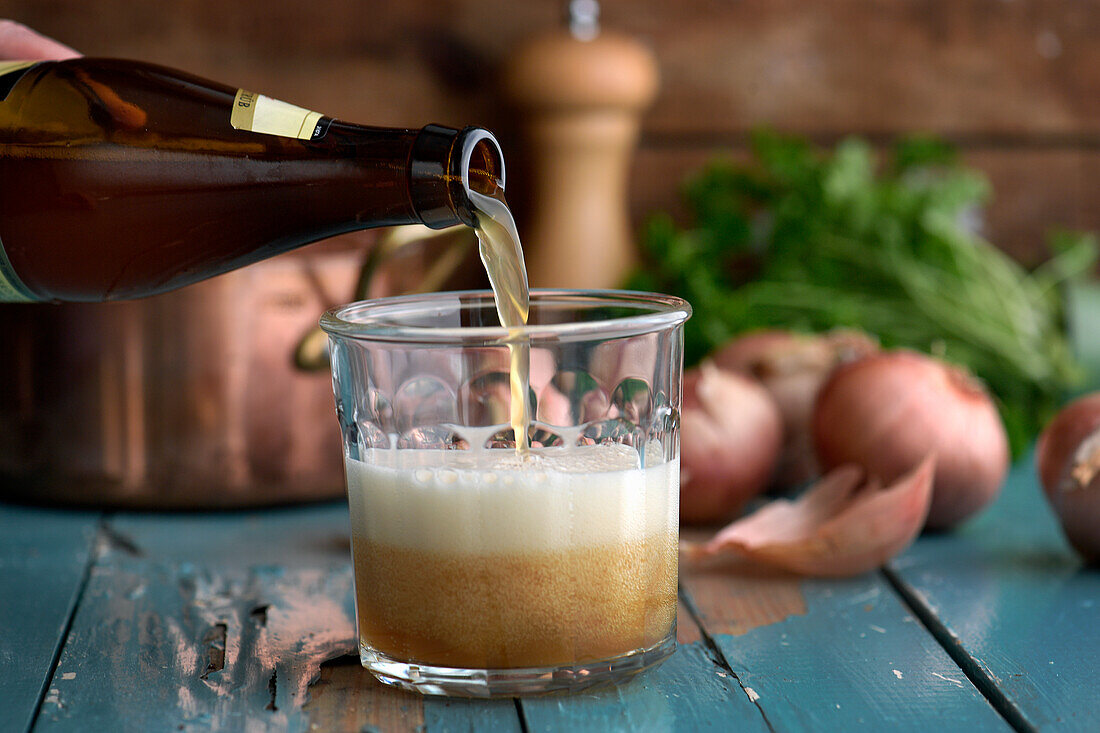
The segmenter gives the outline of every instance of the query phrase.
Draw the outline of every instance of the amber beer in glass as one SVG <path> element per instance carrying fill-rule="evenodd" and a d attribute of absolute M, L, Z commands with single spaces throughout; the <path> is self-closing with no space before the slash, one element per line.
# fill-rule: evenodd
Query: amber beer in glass
<path fill-rule="evenodd" d="M 330 338 L 336 407 L 344 442 L 355 574 L 357 622 L 362 663 L 383 682 L 430 694 L 493 696 L 576 689 L 629 676 L 660 662 L 675 649 L 678 510 L 678 421 L 683 323 L 691 311 L 683 300 L 664 296 L 610 291 L 533 291 L 527 325 L 520 332 L 500 326 L 491 292 L 446 293 L 357 303 L 328 312 L 321 321 Z M 528 448 L 520 451 L 510 422 L 509 343 L 519 336 L 530 348 Z"/>

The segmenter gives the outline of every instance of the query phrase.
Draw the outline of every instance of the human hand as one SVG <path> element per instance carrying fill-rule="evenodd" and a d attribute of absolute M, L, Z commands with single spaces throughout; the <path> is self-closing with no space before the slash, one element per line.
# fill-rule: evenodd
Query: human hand
<path fill-rule="evenodd" d="M 0 19 L 0 60 L 60 60 L 78 57 L 82 55 L 66 45 L 40 34 L 20 23 L 9 19 Z"/>

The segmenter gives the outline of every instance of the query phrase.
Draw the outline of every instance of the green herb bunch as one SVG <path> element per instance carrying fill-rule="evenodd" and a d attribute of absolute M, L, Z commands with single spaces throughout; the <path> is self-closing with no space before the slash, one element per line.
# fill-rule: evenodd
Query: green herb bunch
<path fill-rule="evenodd" d="M 739 333 L 765 327 L 817 332 L 839 327 L 860 328 L 878 336 L 884 346 L 919 349 L 965 367 L 985 381 L 996 396 L 1016 455 L 1033 437 L 1080 374 L 1067 341 L 1062 284 L 1091 269 L 1097 253 L 1093 236 L 1064 232 L 1051 236 L 1052 258 L 1030 273 L 975 231 L 991 189 L 983 176 L 958 165 L 952 148 L 933 139 L 908 140 L 895 145 L 890 161 L 879 169 L 871 146 L 861 139 L 846 139 L 830 152 L 819 151 L 805 141 L 762 132 L 754 137 L 752 163 L 714 162 L 689 181 L 684 191 L 693 219 L 691 228 L 679 228 L 668 214 L 657 214 L 648 221 L 642 241 L 647 264 L 629 280 L 628 287 L 674 293 L 686 298 L 696 311 L 685 332 L 685 358 L 692 364 Z"/>

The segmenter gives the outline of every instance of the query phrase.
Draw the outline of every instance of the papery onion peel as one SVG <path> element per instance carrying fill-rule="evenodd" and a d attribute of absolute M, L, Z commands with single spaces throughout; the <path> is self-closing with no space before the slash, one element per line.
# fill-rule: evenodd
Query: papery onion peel
<path fill-rule="evenodd" d="M 691 553 L 698 557 L 731 552 L 803 575 L 833 577 L 856 575 L 879 567 L 910 545 L 923 527 L 931 502 L 936 457 L 930 454 L 917 466 L 885 489 L 874 479 L 865 480 L 862 469 L 852 465 L 836 468 L 796 500 L 777 499 L 724 528 L 711 540 Z"/>

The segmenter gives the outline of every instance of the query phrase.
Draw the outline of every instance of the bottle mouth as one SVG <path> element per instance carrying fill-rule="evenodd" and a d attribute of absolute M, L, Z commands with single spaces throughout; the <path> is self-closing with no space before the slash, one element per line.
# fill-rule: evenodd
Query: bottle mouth
<path fill-rule="evenodd" d="M 461 130 L 429 124 L 420 131 L 414 143 L 410 165 L 411 190 L 415 210 L 422 223 L 433 229 L 441 229 L 461 223 L 473 227 L 477 225 L 476 208 L 472 203 L 473 193 L 502 199 L 505 182 L 505 170 L 502 152 L 498 142 L 491 132 L 479 127 L 467 127 Z"/>
<path fill-rule="evenodd" d="M 468 127 L 460 131 L 456 144 L 460 149 L 459 164 L 463 187 L 468 199 L 471 192 L 502 199 L 505 186 L 506 174 L 502 153 L 498 142 L 493 134 L 484 128 Z"/>

